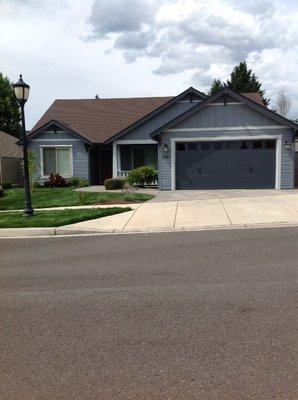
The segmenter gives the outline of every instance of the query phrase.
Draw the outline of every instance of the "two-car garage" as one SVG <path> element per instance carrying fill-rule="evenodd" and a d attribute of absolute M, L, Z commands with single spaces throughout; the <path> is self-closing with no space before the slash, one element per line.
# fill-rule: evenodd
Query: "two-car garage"
<path fill-rule="evenodd" d="M 175 172 L 176 180 L 176 189 L 246 189 L 275 188 L 276 172 L 276 140 L 272 139 L 254 140 L 205 141 L 194 141 L 176 142 Z"/>

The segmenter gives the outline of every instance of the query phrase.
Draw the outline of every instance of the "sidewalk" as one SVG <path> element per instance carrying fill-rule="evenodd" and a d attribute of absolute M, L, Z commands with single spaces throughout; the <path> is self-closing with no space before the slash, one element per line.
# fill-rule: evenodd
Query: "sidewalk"
<path fill-rule="evenodd" d="M 263 196 L 240 198 L 227 198 L 207 200 L 144 203 L 137 206 L 130 212 L 103 218 L 83 222 L 56 229 L 58 232 L 74 230 L 100 232 L 122 232 L 145 231 L 200 229 L 242 227 L 273 224 L 298 224 L 298 194 L 288 194 L 286 195 Z"/>
<path fill-rule="evenodd" d="M 132 211 L 98 219 L 91 220 L 56 228 L 0 229 L 0 237 L 17 236 L 28 236 L 51 235 L 110 233 L 149 232 L 215 229 L 224 229 L 281 226 L 298 226 L 298 193 L 290 194 L 234 198 L 227 198 L 189 201 L 151 202 L 136 204 L 128 204 Z M 108 207 L 106 206 L 86 206 L 78 208 Z M 128 206 L 123 204 L 119 206 Z"/>

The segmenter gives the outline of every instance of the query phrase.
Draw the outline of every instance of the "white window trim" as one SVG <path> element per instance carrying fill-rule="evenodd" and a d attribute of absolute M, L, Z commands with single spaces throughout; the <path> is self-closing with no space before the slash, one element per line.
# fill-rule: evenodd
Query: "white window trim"
<path fill-rule="evenodd" d="M 255 136 L 225 136 L 215 137 L 193 138 L 171 138 L 170 142 L 171 152 L 171 190 L 176 190 L 176 142 L 192 142 L 215 141 L 228 141 L 251 140 L 249 141 L 258 140 L 276 140 L 276 157 L 275 180 L 275 189 L 281 189 L 281 163 L 282 141 L 282 135 L 259 135 Z"/>
<path fill-rule="evenodd" d="M 71 167 L 70 175 L 62 175 L 62 177 L 67 178 L 71 178 L 73 175 L 73 146 L 71 145 L 41 145 L 39 146 L 40 150 L 40 163 L 41 179 L 48 179 L 49 177 L 49 175 L 45 175 L 44 172 L 43 152 L 43 149 L 46 148 L 66 148 L 70 149 L 69 155 L 70 159 L 70 169 Z"/>

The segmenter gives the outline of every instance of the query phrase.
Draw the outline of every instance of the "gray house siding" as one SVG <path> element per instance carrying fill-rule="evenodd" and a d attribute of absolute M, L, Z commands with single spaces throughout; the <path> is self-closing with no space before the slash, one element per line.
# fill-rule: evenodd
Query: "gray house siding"
<path fill-rule="evenodd" d="M 127 141 L 136 140 L 145 140 L 151 139 L 150 134 L 155 130 L 162 126 L 166 123 L 170 121 L 174 118 L 198 104 L 198 102 L 183 101 L 175 104 L 173 106 L 147 121 L 142 124 L 120 138 L 120 140 L 129 140 Z"/>
<path fill-rule="evenodd" d="M 85 150 L 84 142 L 80 139 L 74 136 L 69 132 L 57 131 L 57 133 L 51 132 L 44 132 L 37 136 L 28 143 L 28 149 L 34 151 L 36 156 L 36 161 L 37 171 L 35 175 L 37 179 L 41 179 L 41 169 L 40 150 L 42 146 L 56 146 L 65 145 L 72 146 L 73 158 L 73 176 L 82 178 L 89 179 L 89 162 L 88 151 Z"/>
<path fill-rule="evenodd" d="M 239 103 L 234 105 L 210 105 L 195 113 L 172 128 L 182 129 L 185 128 L 201 128 L 205 127 L 209 128 L 214 127 L 225 127 L 250 126 L 279 125 L 277 122 L 243 104 Z"/>

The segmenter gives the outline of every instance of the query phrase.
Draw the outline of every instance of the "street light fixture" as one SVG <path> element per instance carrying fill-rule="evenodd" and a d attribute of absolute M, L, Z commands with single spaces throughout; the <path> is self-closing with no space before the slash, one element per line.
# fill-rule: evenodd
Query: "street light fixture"
<path fill-rule="evenodd" d="M 24 82 L 21 74 L 19 80 L 19 81 L 13 85 L 14 92 L 21 109 L 22 129 L 22 143 L 23 151 L 24 173 L 24 177 L 25 199 L 25 207 L 24 212 L 27 217 L 33 216 L 34 212 L 32 206 L 30 188 L 30 184 L 28 162 L 28 157 L 27 142 L 25 122 L 24 106 L 29 96 L 30 86 Z"/>

